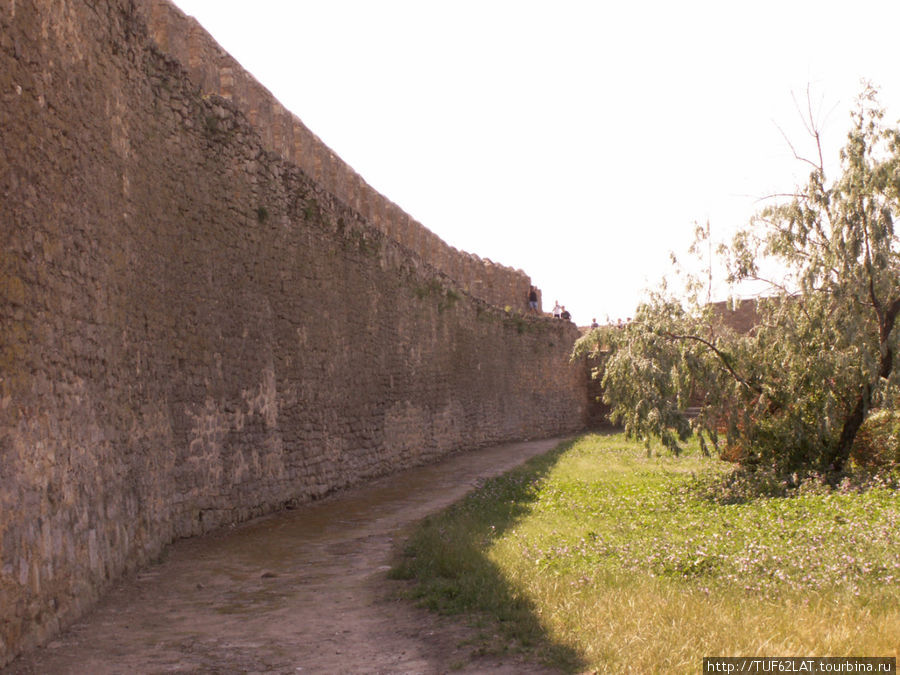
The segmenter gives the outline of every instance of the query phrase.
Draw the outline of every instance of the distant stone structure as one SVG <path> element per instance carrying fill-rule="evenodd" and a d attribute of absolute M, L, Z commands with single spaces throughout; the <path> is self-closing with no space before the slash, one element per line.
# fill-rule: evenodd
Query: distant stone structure
<path fill-rule="evenodd" d="M 749 333 L 758 325 L 758 299 L 743 299 L 736 302 L 726 301 L 717 302 L 712 304 L 713 313 L 725 326 L 739 333 Z"/>
<path fill-rule="evenodd" d="M 369 187 L 217 46 L 198 25 L 162 0 L 0 0 L 0 552 L 0 665 L 55 634 L 89 608 L 114 580 L 156 558 L 169 542 L 282 508 L 440 456 L 493 443 L 575 432 L 584 424 L 587 394 L 583 367 L 567 361 L 578 330 L 571 323 L 524 315 L 530 279 L 525 274 L 455 251 Z"/>

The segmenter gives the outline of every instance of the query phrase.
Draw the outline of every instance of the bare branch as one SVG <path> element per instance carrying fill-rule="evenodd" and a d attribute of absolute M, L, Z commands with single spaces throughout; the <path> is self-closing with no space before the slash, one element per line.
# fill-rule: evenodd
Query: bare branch
<path fill-rule="evenodd" d="M 795 94 L 792 91 L 792 98 L 798 114 L 808 134 L 813 137 L 816 143 L 817 152 L 819 159 L 818 164 L 797 154 L 789 140 L 780 128 L 782 135 L 788 143 L 794 153 L 795 158 L 810 164 L 824 174 L 824 163 L 820 135 L 815 117 L 812 107 L 810 87 L 808 83 L 806 89 L 807 110 L 805 115 L 801 110 Z"/>
<path fill-rule="evenodd" d="M 756 281 L 761 282 L 781 291 L 785 295 L 792 298 L 796 297 L 800 294 L 794 291 L 790 291 L 787 287 L 768 278 L 757 275 L 750 275 L 745 279 L 749 281 Z"/>
<path fill-rule="evenodd" d="M 788 145 L 792 152 L 796 160 L 806 163 L 818 170 L 821 170 L 821 157 L 819 164 L 799 154 L 787 135 L 776 122 L 775 125 Z"/>
<path fill-rule="evenodd" d="M 807 83 L 807 107 L 809 118 L 809 129 L 815 140 L 819 158 L 819 165 L 818 167 L 821 173 L 824 174 L 824 162 L 820 134 L 812 110 L 810 89 Z"/>
<path fill-rule="evenodd" d="M 773 193 L 771 194 L 762 196 L 756 199 L 756 203 L 771 199 L 787 197 L 797 199 L 806 199 L 809 197 L 807 195 L 800 193 Z"/>

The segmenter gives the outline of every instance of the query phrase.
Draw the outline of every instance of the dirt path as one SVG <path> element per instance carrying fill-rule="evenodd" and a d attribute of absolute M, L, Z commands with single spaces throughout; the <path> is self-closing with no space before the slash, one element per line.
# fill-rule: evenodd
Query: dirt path
<path fill-rule="evenodd" d="M 2 673 L 30 675 L 187 672 L 196 673 L 443 673 L 447 672 L 542 673 L 542 668 L 519 661 L 479 656 L 464 642 L 475 634 L 470 629 L 393 599 L 396 583 L 386 577 L 395 539 L 405 526 L 456 501 L 481 480 L 503 472 L 555 446 L 558 439 L 504 445 L 464 454 L 372 483 L 315 504 L 265 518 L 201 538 L 182 541 L 170 547 L 164 561 L 119 584 L 94 611 L 44 648 L 10 664 Z"/>

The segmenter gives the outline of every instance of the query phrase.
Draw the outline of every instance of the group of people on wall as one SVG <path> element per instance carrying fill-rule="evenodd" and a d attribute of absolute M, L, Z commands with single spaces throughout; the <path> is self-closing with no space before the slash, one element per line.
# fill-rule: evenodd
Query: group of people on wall
<path fill-rule="evenodd" d="M 554 318 L 562 319 L 567 321 L 571 321 L 571 315 L 568 311 L 564 305 L 560 305 L 558 301 L 556 301 L 552 312 Z"/>
<path fill-rule="evenodd" d="M 572 316 L 567 309 L 565 305 L 560 305 L 558 299 L 553 306 L 553 319 L 564 319 L 567 321 L 572 321 Z M 528 292 L 528 310 L 535 313 L 538 312 L 538 299 L 537 290 L 533 285 Z"/>
<path fill-rule="evenodd" d="M 559 301 L 555 301 L 551 314 L 555 318 L 568 321 L 572 321 L 571 315 L 568 311 L 565 306 L 560 304 Z M 536 287 L 531 286 L 528 297 L 529 309 L 532 313 L 539 313 L 539 300 Z M 631 316 L 624 322 L 620 317 L 614 324 L 607 315 L 606 321 L 606 325 L 622 328 L 627 324 L 631 322 Z M 590 325 L 590 329 L 600 328 L 600 325 L 596 318 L 593 318 Z"/>
<path fill-rule="evenodd" d="M 553 317 L 556 318 L 571 321 L 571 315 L 568 311 L 565 306 L 556 301 L 553 308 L 552 313 Z M 591 319 L 590 329 L 600 328 L 600 324 L 595 317 Z M 625 325 L 620 317 L 617 323 L 617 327 L 621 328 Z M 613 325 L 609 319 L 607 316 L 607 325 Z M 536 305 L 532 307 L 536 312 Z M 629 323 L 631 320 L 629 317 Z"/>
<path fill-rule="evenodd" d="M 553 308 L 552 313 L 554 318 L 571 321 L 571 314 L 566 310 L 565 306 L 556 301 Z M 531 312 L 536 313 L 539 311 L 539 305 L 537 289 L 531 285 L 528 297 L 529 309 Z"/>

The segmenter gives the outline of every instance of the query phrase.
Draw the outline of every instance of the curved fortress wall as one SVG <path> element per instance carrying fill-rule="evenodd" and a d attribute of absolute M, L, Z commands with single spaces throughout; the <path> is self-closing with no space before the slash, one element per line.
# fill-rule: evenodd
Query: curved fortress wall
<path fill-rule="evenodd" d="M 231 99 L 212 93 L 167 51 L 157 22 L 172 26 L 173 7 L 130 0 L 0 0 L 0 520 L 0 666 L 78 617 L 118 577 L 151 560 L 171 541 L 320 496 L 365 479 L 485 444 L 570 432 L 582 427 L 586 399 L 583 373 L 567 361 L 577 330 L 567 322 L 517 317 L 496 306 L 524 301 L 528 277 L 443 248 L 440 241 L 372 191 L 291 117 L 293 144 L 285 148 L 286 119 L 274 101 L 239 95 L 235 68 Z M 195 25 L 188 33 L 194 43 L 213 44 Z"/>
<path fill-rule="evenodd" d="M 373 189 L 348 165 L 336 155 L 295 116 L 283 106 L 249 73 L 214 41 L 196 20 L 185 15 L 167 0 L 148 0 L 141 7 L 153 39 L 160 48 L 185 66 L 192 81 L 199 86 L 202 94 L 216 94 L 233 102 L 259 132 L 264 147 L 298 166 L 321 186 L 360 214 L 367 222 L 413 251 L 416 255 L 456 281 L 463 290 L 500 307 L 525 309 L 531 280 L 524 273 L 452 248 L 385 197 Z"/>

